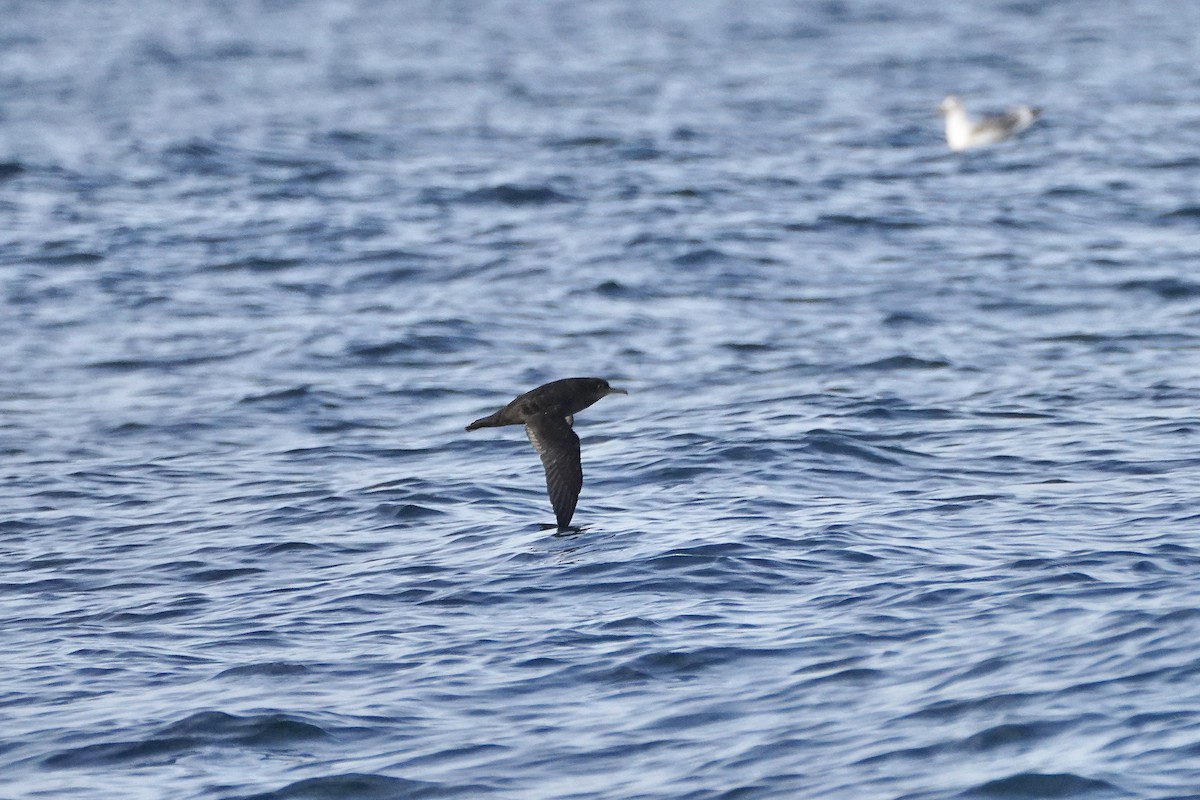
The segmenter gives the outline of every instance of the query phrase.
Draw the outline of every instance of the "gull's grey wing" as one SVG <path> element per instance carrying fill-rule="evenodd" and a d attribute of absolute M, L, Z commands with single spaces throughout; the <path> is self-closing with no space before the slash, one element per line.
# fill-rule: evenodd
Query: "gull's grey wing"
<path fill-rule="evenodd" d="M 564 416 L 547 413 L 529 415 L 526 420 L 526 431 L 531 443 L 541 458 L 545 471 L 548 493 L 560 530 L 568 527 L 574 512 L 583 482 L 579 439 Z"/>
<path fill-rule="evenodd" d="M 1001 136 L 1009 136 L 1022 126 L 1023 119 L 1017 112 L 1009 111 L 998 115 L 984 117 L 976 125 L 976 131 L 982 133 L 986 132 Z"/>
<path fill-rule="evenodd" d="M 974 126 L 973 133 L 979 136 L 985 136 L 995 141 L 999 141 L 1009 137 L 1021 131 L 1030 126 L 1040 113 L 1040 109 L 1035 109 L 1025 106 L 1021 106 L 1007 111 L 1001 114 L 986 117 L 977 122 Z"/>

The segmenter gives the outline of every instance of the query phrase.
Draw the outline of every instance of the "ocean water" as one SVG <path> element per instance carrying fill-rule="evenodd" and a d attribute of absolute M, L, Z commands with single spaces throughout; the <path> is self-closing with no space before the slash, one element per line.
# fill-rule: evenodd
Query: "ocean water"
<path fill-rule="evenodd" d="M 601 0 L 110 2 L 0 2 L 0 797 L 153 800 L 516 798 L 523 800 L 1200 798 L 1200 7 L 1173 2 L 968 3 Z M 540 465 L 518 427 L 465 433 L 464 426 L 542 381 L 595 374 L 629 390 L 578 415 L 586 479 L 572 533 L 555 536 Z M 1019 140 L 961 155 L 948 153 L 934 108 L 951 91 L 975 111 L 1029 102 L 1045 113 Z"/>

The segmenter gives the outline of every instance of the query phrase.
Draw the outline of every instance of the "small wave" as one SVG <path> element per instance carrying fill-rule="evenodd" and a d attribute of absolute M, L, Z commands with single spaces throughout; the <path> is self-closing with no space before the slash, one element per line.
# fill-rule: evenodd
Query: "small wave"
<path fill-rule="evenodd" d="M 216 711 L 201 711 L 165 726 L 143 739 L 96 743 L 55 753 L 43 758 L 43 765 L 52 768 L 71 768 L 94 767 L 116 764 L 158 764 L 172 761 L 181 754 L 207 747 L 243 747 L 271 750 L 286 750 L 301 743 L 330 738 L 331 733 L 321 726 L 299 716 L 276 713 L 239 716 Z M 344 727 L 338 730 L 339 734 L 361 731 L 357 728 Z"/>
<path fill-rule="evenodd" d="M 468 204 L 497 204 L 514 206 L 540 205 L 569 202 L 572 198 L 546 185 L 501 184 L 494 186 L 466 191 L 443 189 L 426 189 L 421 194 L 421 200 L 426 203 L 441 205 Z"/>
<path fill-rule="evenodd" d="M 848 435 L 818 429 L 810 432 L 806 437 L 806 449 L 820 454 L 845 456 L 879 465 L 892 465 L 897 466 L 903 463 L 900 457 L 915 456 L 920 454 L 901 448 L 872 446 Z"/>
<path fill-rule="evenodd" d="M 260 568 L 227 568 L 223 569 L 205 569 L 187 574 L 183 579 L 190 582 L 199 583 L 214 583 L 261 573 L 267 571 Z"/>
<path fill-rule="evenodd" d="M 700 266 L 728 261 L 731 257 L 716 248 L 701 248 L 689 251 L 672 259 L 672 263 L 678 266 Z"/>
<path fill-rule="evenodd" d="M 309 673 L 309 668 L 303 665 L 285 662 L 266 662 L 260 663 L 243 665 L 226 669 L 217 674 L 217 678 L 256 676 L 275 677 L 304 675 Z"/>
<path fill-rule="evenodd" d="M 30 263 L 60 266 L 87 265 L 104 261 L 104 256 L 99 253 L 88 251 L 65 251 L 32 256 L 25 259 Z"/>
<path fill-rule="evenodd" d="M 382 363 L 405 363 L 412 358 L 423 360 L 438 355 L 452 354 L 471 348 L 479 343 L 478 337 L 474 334 L 474 326 L 464 325 L 465 330 L 461 332 L 435 333 L 415 333 L 400 339 L 374 343 L 349 343 L 345 354 L 354 359 L 373 364 Z"/>
<path fill-rule="evenodd" d="M 1153 293 L 1165 300 L 1176 300 L 1189 299 L 1200 296 L 1200 284 L 1175 278 L 1164 278 L 1160 279 L 1127 281 L 1115 287 L 1122 291 L 1144 291 Z"/>
<path fill-rule="evenodd" d="M 617 299 L 644 299 L 653 295 L 646 287 L 630 285 L 614 279 L 610 279 L 597 284 L 592 291 L 602 296 Z"/>
<path fill-rule="evenodd" d="M 374 511 L 378 515 L 389 519 L 404 520 L 420 519 L 444 515 L 447 512 L 434 508 L 412 503 L 381 503 L 375 507 Z"/>
<path fill-rule="evenodd" d="M 1063 185 L 1050 188 L 1042 192 L 1042 196 L 1048 198 L 1062 198 L 1091 197 L 1100 194 L 1097 190 L 1075 185 Z"/>
<path fill-rule="evenodd" d="M 414 282 L 423 275 L 423 271 L 413 267 L 395 267 L 389 269 L 371 272 L 354 277 L 347 281 L 345 289 L 352 292 L 366 291 L 389 288 Z"/>
<path fill-rule="evenodd" d="M 303 264 L 303 260 L 292 258 L 251 256 L 246 258 L 215 264 L 209 268 L 220 271 L 227 271 L 244 270 L 252 272 L 276 272 L 293 268 Z"/>
<path fill-rule="evenodd" d="M 114 372 L 131 372 L 143 370 L 168 370 L 230 360 L 245 354 L 248 351 L 232 351 L 224 353 L 202 354 L 155 358 L 132 358 L 93 362 L 86 365 L 90 369 Z"/>
<path fill-rule="evenodd" d="M 330 734 L 322 727 L 300 717 L 278 713 L 253 715 L 242 717 L 218 711 L 203 711 L 191 715 L 165 728 L 161 735 L 168 737 L 192 737 L 215 744 L 232 743 L 251 746 L 286 747 L 294 743 L 316 739 L 328 738 Z"/>
<path fill-rule="evenodd" d="M 286 541 L 284 542 L 274 542 L 252 545 L 245 548 L 246 551 L 265 555 L 270 555 L 301 551 L 319 551 L 325 549 L 320 546 L 308 542 L 298 541 Z"/>
<path fill-rule="evenodd" d="M 971 751 L 988 751 L 1015 745 L 1024 746 L 1033 746 L 1046 739 L 1072 727 L 1073 723 L 1065 720 L 1044 720 L 1030 722 L 1002 724 L 991 727 L 970 736 L 956 746 Z"/>
<path fill-rule="evenodd" d="M 883 320 L 884 325 L 897 327 L 904 326 L 930 326 L 937 323 L 937 319 L 929 315 L 910 311 L 890 312 Z"/>
<path fill-rule="evenodd" d="M 356 800 L 424 800 L 428 798 L 481 796 L 489 791 L 485 786 L 453 786 L 433 782 L 402 779 L 379 774 L 346 773 L 346 774 L 301 780 L 274 791 L 238 797 L 229 800 L 345 800 L 350 797 Z"/>
<path fill-rule="evenodd" d="M 311 387 L 307 385 L 300 385 L 262 393 L 244 396 L 239 402 L 245 404 L 286 402 L 289 404 L 293 401 L 308 397 L 312 394 Z"/>
<path fill-rule="evenodd" d="M 876 669 L 861 667 L 852 667 L 845 669 L 839 670 L 822 674 L 804 681 L 802 685 L 807 688 L 811 688 L 815 686 L 835 683 L 839 684 L 848 683 L 852 685 L 869 684 L 876 683 L 886 676 L 885 672 Z"/>
<path fill-rule="evenodd" d="M 1149 162 L 1143 165 L 1146 169 L 1161 169 L 1166 170 L 1189 169 L 1200 167 L 1200 157 L 1189 156 L 1158 161 Z"/>
<path fill-rule="evenodd" d="M 622 140 L 616 136 L 593 135 L 585 135 L 572 137 L 552 139 L 548 140 L 547 144 L 552 147 L 565 149 L 580 148 L 614 147 L 621 144 Z"/>
<path fill-rule="evenodd" d="M 915 229 L 924 227 L 924 223 L 902 219 L 872 217 L 850 214 L 828 214 L 819 216 L 809 229 L 818 230 L 829 228 L 871 228 L 901 230 Z"/>
<path fill-rule="evenodd" d="M 724 706 L 693 712 L 675 713 L 662 717 L 645 726 L 646 730 L 676 733 L 714 725 L 720 725 L 740 717 L 740 711 L 735 707 Z"/>
<path fill-rule="evenodd" d="M 887 371 L 892 370 L 917 369 L 943 369 L 952 366 L 949 362 L 938 359 L 925 359 L 908 355 L 898 355 L 856 365 L 855 369 Z"/>
<path fill-rule="evenodd" d="M 957 796 L 966 800 L 1054 800 L 1080 797 L 1084 800 L 1107 800 L 1111 798 L 1130 798 L 1134 796 L 1105 781 L 1087 778 L 1070 773 L 1020 773 L 1008 777 L 990 781 L 962 792 Z"/>
<path fill-rule="evenodd" d="M 94 767 L 130 762 L 145 764 L 156 764 L 169 763 L 176 754 L 194 746 L 194 742 L 185 738 L 154 738 L 148 740 L 94 744 L 58 752 L 46 757 L 42 761 L 43 766 L 54 769 Z"/>
<path fill-rule="evenodd" d="M 1158 219 L 1166 222 L 1182 220 L 1200 220 L 1200 205 L 1187 205 L 1159 215 Z"/>
<path fill-rule="evenodd" d="M 205 175 L 210 176 L 236 174 L 237 166 L 223 149 L 212 143 L 193 139 L 183 143 L 168 146 L 161 155 L 165 166 L 174 171 L 181 173 Z"/>
<path fill-rule="evenodd" d="M 391 159 L 396 151 L 396 142 L 388 137 L 371 133 L 352 130 L 336 129 L 322 133 L 314 133 L 309 140 L 312 145 L 321 150 L 331 149 L 337 152 L 340 156 L 357 161 L 368 161 L 378 159 Z"/>
<path fill-rule="evenodd" d="M 745 665 L 748 659 L 775 658 L 785 656 L 791 651 L 787 648 L 762 648 L 727 646 L 714 646 L 683 650 L 660 650 L 639 655 L 622 663 L 618 668 L 628 673 L 657 678 L 669 677 L 679 679 L 694 677 L 712 668 L 735 663 Z"/>

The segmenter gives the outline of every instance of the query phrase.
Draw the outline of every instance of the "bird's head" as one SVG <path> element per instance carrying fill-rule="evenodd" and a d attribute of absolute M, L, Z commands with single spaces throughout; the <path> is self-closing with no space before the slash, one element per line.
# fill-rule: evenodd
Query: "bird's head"
<path fill-rule="evenodd" d="M 611 386 L 607 380 L 598 378 L 589 379 L 591 391 L 599 398 L 611 394 L 628 394 L 627 390 Z"/>
<path fill-rule="evenodd" d="M 942 100 L 937 109 L 939 114 L 944 115 L 962 107 L 957 97 L 953 95 L 948 95 Z"/>

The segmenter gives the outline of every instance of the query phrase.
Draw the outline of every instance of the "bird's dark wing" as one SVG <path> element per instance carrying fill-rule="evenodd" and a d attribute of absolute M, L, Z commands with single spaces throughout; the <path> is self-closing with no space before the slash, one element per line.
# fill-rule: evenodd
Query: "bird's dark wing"
<path fill-rule="evenodd" d="M 540 456 L 545 470 L 548 494 L 560 529 L 565 529 L 571 521 L 583 483 L 579 439 L 563 416 L 550 413 L 541 413 L 528 416 L 526 420 L 526 431 L 531 443 Z"/>

